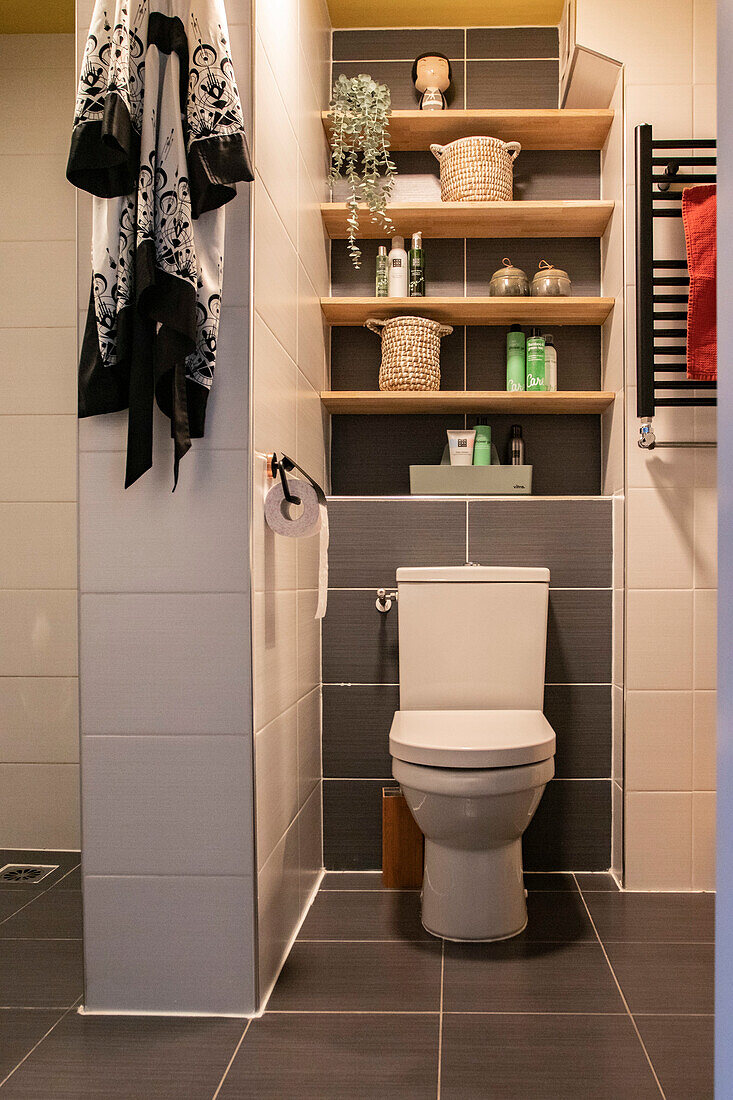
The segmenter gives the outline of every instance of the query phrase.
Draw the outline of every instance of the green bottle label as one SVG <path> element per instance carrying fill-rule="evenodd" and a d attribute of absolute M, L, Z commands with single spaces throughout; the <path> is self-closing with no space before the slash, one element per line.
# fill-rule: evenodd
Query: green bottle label
<path fill-rule="evenodd" d="M 526 376 L 526 391 L 542 391 L 546 390 L 545 371 L 545 356 L 544 339 L 540 337 L 530 337 L 527 341 Z"/>
<path fill-rule="evenodd" d="M 377 256 L 376 267 L 376 297 L 388 297 L 388 256 Z"/>
<path fill-rule="evenodd" d="M 425 296 L 424 260 L 424 251 L 421 249 L 411 249 L 409 255 L 409 296 Z"/>

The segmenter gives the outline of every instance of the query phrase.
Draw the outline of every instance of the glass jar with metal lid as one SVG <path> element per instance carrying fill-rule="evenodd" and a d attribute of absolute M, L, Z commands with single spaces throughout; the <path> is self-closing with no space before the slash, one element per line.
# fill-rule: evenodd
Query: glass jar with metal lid
<path fill-rule="evenodd" d="M 510 259 L 504 257 L 502 263 L 506 265 L 494 272 L 489 285 L 489 295 L 494 296 L 529 296 L 529 282 L 526 273 L 522 270 L 513 266 Z"/>
<path fill-rule="evenodd" d="M 532 296 L 571 296 L 571 281 L 566 271 L 554 267 L 545 260 L 540 260 L 539 269 L 533 277 L 531 291 Z"/>

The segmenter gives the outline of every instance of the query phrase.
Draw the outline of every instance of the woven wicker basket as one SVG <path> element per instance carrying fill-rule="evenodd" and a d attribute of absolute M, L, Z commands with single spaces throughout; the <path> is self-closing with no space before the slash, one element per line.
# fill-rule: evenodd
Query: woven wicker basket
<path fill-rule="evenodd" d="M 438 390 L 440 386 L 440 339 L 454 331 L 451 327 L 420 316 L 400 316 L 388 320 L 368 319 L 365 326 L 382 337 L 382 357 L 379 378 L 379 389 L 385 391 Z"/>
<path fill-rule="evenodd" d="M 456 140 L 445 146 L 433 144 L 429 148 L 440 163 L 441 199 L 445 202 L 476 201 L 510 201 L 513 196 L 513 164 L 522 147 L 515 141 L 506 143 L 500 139 L 486 136 L 475 136 Z"/>

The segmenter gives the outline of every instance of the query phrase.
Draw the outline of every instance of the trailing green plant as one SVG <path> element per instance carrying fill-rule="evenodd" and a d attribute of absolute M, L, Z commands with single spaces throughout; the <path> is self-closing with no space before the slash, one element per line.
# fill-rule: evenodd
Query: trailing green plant
<path fill-rule="evenodd" d="M 388 120 L 391 110 L 391 95 L 387 86 L 376 82 L 366 73 L 351 78 L 341 74 L 334 84 L 331 103 L 332 123 L 332 161 L 329 180 L 334 183 L 340 178 L 346 179 L 351 187 L 348 202 L 348 250 L 355 268 L 360 268 L 361 251 L 357 243 L 360 220 L 359 204 L 366 205 L 371 221 L 381 224 L 387 237 L 393 235 L 394 227 L 386 208 L 393 189 L 396 166 L 390 157 Z"/>

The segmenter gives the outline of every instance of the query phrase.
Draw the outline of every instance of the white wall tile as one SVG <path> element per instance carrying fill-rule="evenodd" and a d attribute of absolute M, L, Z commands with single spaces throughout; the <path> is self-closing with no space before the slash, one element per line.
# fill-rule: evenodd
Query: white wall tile
<path fill-rule="evenodd" d="M 79 763 L 78 699 L 78 680 L 74 677 L 51 676 L 11 677 L 0 677 L 0 761 L 8 763 Z"/>
<path fill-rule="evenodd" d="M 690 890 L 692 885 L 692 793 L 653 793 L 627 792 L 625 798 L 625 885 L 627 889 L 648 891 L 661 890 Z"/>
<path fill-rule="evenodd" d="M 258 178 L 255 185 L 254 250 L 254 298 L 257 311 L 292 358 L 297 358 L 297 256 L 295 250 L 264 186 Z"/>
<path fill-rule="evenodd" d="M 321 715 L 322 707 L 320 685 L 299 701 L 297 706 L 298 740 L 299 807 L 302 807 L 320 781 L 322 773 L 321 730 Z"/>
<path fill-rule="evenodd" d="M 324 103 L 324 108 L 328 103 L 330 96 L 331 23 L 326 0 L 300 0 L 299 10 L 301 50 L 306 59 L 313 87 L 317 97 Z"/>
<path fill-rule="evenodd" d="M 692 789 L 693 755 L 693 691 L 630 691 L 626 694 L 626 733 L 625 774 L 627 791 L 688 791 Z"/>
<path fill-rule="evenodd" d="M 6 278 L 3 307 L 4 326 L 16 328 L 51 327 L 68 327 L 76 323 L 76 247 L 72 240 L 58 241 L 16 241 L 0 243 L 0 270 L 12 273 L 12 278 Z M 54 286 L 53 294 L 48 293 L 49 284 Z"/>
<path fill-rule="evenodd" d="M 693 583 L 694 489 L 630 489 L 627 498 L 627 543 L 628 549 L 627 584 L 630 588 L 691 588 Z"/>
<path fill-rule="evenodd" d="M 259 986 L 261 999 L 266 996 L 275 980 L 285 957 L 300 914 L 299 893 L 299 855 L 298 826 L 295 822 L 278 844 L 268 860 L 258 874 L 258 929 L 259 951 Z"/>
<path fill-rule="evenodd" d="M 615 685 L 612 688 L 612 779 L 618 783 L 623 783 L 624 775 L 624 695 L 622 687 Z"/>
<path fill-rule="evenodd" d="M 23 384 L 5 388 L 0 399 L 0 414 L 69 414 L 77 417 L 77 363 L 75 318 L 71 315 L 64 328 L 0 328 L 0 374 L 6 378 L 12 376 L 22 363 Z"/>
<path fill-rule="evenodd" d="M 268 0 L 268 3 L 258 3 L 255 8 L 255 24 L 274 74 L 288 113 L 291 119 L 297 118 L 298 102 L 298 83 L 299 23 L 298 0 Z"/>
<path fill-rule="evenodd" d="M 297 413 L 297 433 L 299 462 L 318 483 L 327 491 L 325 456 L 327 452 L 328 428 L 328 418 L 324 410 L 319 395 L 300 371 L 298 377 L 299 391 Z"/>
<path fill-rule="evenodd" d="M 611 846 L 611 868 L 620 880 L 623 874 L 623 845 L 624 823 L 624 799 L 622 787 L 619 783 L 612 782 L 612 823 Z"/>
<path fill-rule="evenodd" d="M 75 676 L 77 672 L 77 649 L 76 592 L 59 590 L 13 590 L 0 592 L 0 621 L 4 625 L 0 635 L 0 676 L 22 677 L 27 676 Z"/>
<path fill-rule="evenodd" d="M 260 316 L 256 313 L 254 328 L 254 362 L 253 366 L 254 384 L 254 439 L 255 449 L 263 453 L 283 451 L 292 457 L 295 455 L 296 439 L 297 371 L 295 360 L 287 353 Z"/>
<path fill-rule="evenodd" d="M 0 830 L 4 847 L 30 850 L 54 847 L 60 850 L 78 850 L 80 846 L 79 823 L 79 768 L 77 764 L 0 763 Z"/>
<path fill-rule="evenodd" d="M 250 184 L 241 184 L 238 190 L 237 196 L 216 214 L 225 220 L 225 248 L 222 293 L 222 301 L 225 306 L 242 308 L 248 306 L 250 293 L 250 224 L 252 204 L 251 199 L 252 193 Z"/>
<path fill-rule="evenodd" d="M 0 156 L 0 192 L 4 196 L 0 214 L 0 241 L 74 241 L 76 225 L 75 208 L 75 190 L 65 177 L 66 160 L 65 156 L 41 154 L 38 150 L 35 155 Z"/>
<path fill-rule="evenodd" d="M 298 198 L 298 148 L 295 134 L 262 44 L 258 36 L 256 48 L 255 132 L 256 136 L 255 161 L 258 172 L 289 235 L 293 245 L 297 244 Z"/>
<path fill-rule="evenodd" d="M 255 592 L 253 600 L 254 611 L 253 628 L 253 660 L 255 729 L 262 728 L 297 702 L 297 652 L 296 593 L 292 591 Z"/>
<path fill-rule="evenodd" d="M 46 43 L 43 35 L 13 36 L 26 42 L 3 42 L 3 60 L 0 66 L 0 100 L 3 104 L 3 125 L 0 129 L 0 154 L 36 154 L 40 152 L 67 157 L 74 114 L 75 85 L 74 40 L 72 35 L 52 35 Z M 28 73 L 45 73 L 45 80 L 28 80 Z M 54 56 L 50 69 L 44 68 L 43 57 Z M 23 95 L 18 95 L 19 82 L 23 85 Z"/>
<path fill-rule="evenodd" d="M 645 488 L 694 487 L 696 478 L 696 459 L 693 449 L 680 448 L 646 451 L 638 447 L 639 431 L 639 422 L 636 415 L 636 387 L 628 386 L 627 391 L 628 423 L 627 438 L 627 483 L 629 487 Z M 692 440 L 694 428 L 692 408 L 661 408 L 656 411 L 654 419 L 654 429 L 658 440 Z"/>
<path fill-rule="evenodd" d="M 716 0 L 692 0 L 693 12 L 693 82 L 716 81 Z"/>
<path fill-rule="evenodd" d="M 255 734 L 255 764 L 257 820 L 257 857 L 258 869 L 262 868 L 296 816 L 299 808 L 298 750 L 297 706 L 292 706 Z"/>
<path fill-rule="evenodd" d="M 695 691 L 693 698 L 694 715 L 693 736 L 693 791 L 713 791 L 716 786 L 716 754 L 717 700 L 715 691 Z"/>
<path fill-rule="evenodd" d="M 77 496 L 76 461 L 77 419 L 69 415 L 18 415 L 0 416 L 0 500 L 10 502 L 75 501 Z"/>
<path fill-rule="evenodd" d="M 717 584 L 717 525 L 718 511 L 717 490 L 713 488 L 696 488 L 694 499 L 694 579 L 695 588 L 715 588 Z"/>
<path fill-rule="evenodd" d="M 298 672 L 298 694 L 300 698 L 312 691 L 321 683 L 321 621 L 314 618 L 318 600 L 318 592 L 314 590 L 300 590 L 297 594 L 297 650 Z"/>
<path fill-rule="evenodd" d="M 716 796 L 714 792 L 693 793 L 693 865 L 692 869 L 693 889 L 698 890 L 711 891 L 715 889 L 716 872 Z"/>
<path fill-rule="evenodd" d="M 696 84 L 693 88 L 693 122 L 695 138 L 714 138 L 717 134 L 717 89 L 715 84 Z"/>
<path fill-rule="evenodd" d="M 628 82 L 674 85 L 691 81 L 692 72 L 690 44 L 692 33 L 692 5 L 690 0 L 646 0 L 641 4 L 636 0 L 617 0 L 611 9 L 603 0 L 581 0 L 577 9 L 577 42 L 625 63 Z"/>
<path fill-rule="evenodd" d="M 301 914 L 309 901 L 323 870 L 322 833 L 322 783 L 318 783 L 298 816 L 300 886 L 299 895 Z"/>
<path fill-rule="evenodd" d="M 326 349 L 328 345 L 328 336 L 321 309 L 319 297 L 308 276 L 303 265 L 299 262 L 298 275 L 298 367 L 318 393 L 325 388 L 327 373 Z"/>
<path fill-rule="evenodd" d="M 626 684 L 628 689 L 653 690 L 689 690 L 693 687 L 692 640 L 693 608 L 693 592 L 679 590 L 657 591 L 630 590 L 627 594 L 626 613 L 627 617 L 626 640 Z"/>
<path fill-rule="evenodd" d="M 601 415 L 601 455 L 602 489 L 604 495 L 611 495 L 623 489 L 625 428 L 624 419 L 625 400 L 623 392 L 618 391 L 614 403 Z"/>
<path fill-rule="evenodd" d="M 717 635 L 717 591 L 707 590 L 696 590 L 694 597 L 694 685 L 697 690 L 714 690 L 716 685 Z"/>
<path fill-rule="evenodd" d="M 328 101 L 319 99 L 312 84 L 304 52 L 301 49 L 299 59 L 300 98 L 297 131 L 300 149 L 312 184 L 320 201 L 327 201 L 328 197 L 327 179 L 330 163 L 330 152 L 322 121 L 322 111 L 328 108 Z"/>
<path fill-rule="evenodd" d="M 330 241 L 324 231 L 319 200 L 301 154 L 298 160 L 298 208 L 299 212 L 298 235 L 298 252 L 316 294 L 326 298 L 330 293 Z"/>
<path fill-rule="evenodd" d="M 77 589 L 77 538 L 76 505 L 72 503 L 0 503 L 0 588 L 9 589 L 56 588 Z"/>

